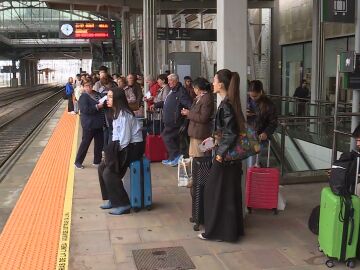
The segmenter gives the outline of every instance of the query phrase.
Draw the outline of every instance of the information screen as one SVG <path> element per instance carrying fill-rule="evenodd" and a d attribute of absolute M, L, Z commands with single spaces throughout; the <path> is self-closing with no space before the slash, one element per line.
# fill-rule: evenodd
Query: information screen
<path fill-rule="evenodd" d="M 68 39 L 109 39 L 114 38 L 115 34 L 114 35 L 115 29 L 115 22 L 103 21 L 61 21 L 60 24 L 59 38 Z"/>

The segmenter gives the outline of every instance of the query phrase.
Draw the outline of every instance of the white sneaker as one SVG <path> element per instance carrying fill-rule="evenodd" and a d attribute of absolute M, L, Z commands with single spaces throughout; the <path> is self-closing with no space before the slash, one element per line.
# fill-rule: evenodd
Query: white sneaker
<path fill-rule="evenodd" d="M 199 233 L 201 234 L 198 234 L 198 238 L 200 238 L 202 240 L 209 240 L 203 236 L 203 233 Z"/>

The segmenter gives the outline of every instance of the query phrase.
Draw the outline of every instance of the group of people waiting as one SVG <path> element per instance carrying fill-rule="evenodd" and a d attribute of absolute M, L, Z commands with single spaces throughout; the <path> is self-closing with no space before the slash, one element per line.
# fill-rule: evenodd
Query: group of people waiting
<path fill-rule="evenodd" d="M 155 111 L 161 108 L 164 128 L 161 134 L 170 158 L 161 162 L 167 166 L 176 166 L 185 149 L 192 158 L 207 155 L 199 150 L 199 144 L 209 137 L 214 136 L 214 160 L 204 193 L 205 231 L 198 236 L 202 239 L 209 239 L 233 242 L 238 240 L 240 236 L 244 234 L 241 181 L 242 170 L 241 161 L 224 161 L 225 155 L 235 144 L 240 132 L 250 125 L 255 129 L 261 141 L 266 142 L 275 130 L 277 125 L 277 117 L 274 105 L 266 96 L 261 82 L 257 80 L 250 82 L 248 91 L 247 110 L 248 122 L 246 122 L 241 106 L 240 97 L 240 78 L 238 74 L 227 69 L 220 70 L 216 73 L 212 84 L 204 78 L 197 78 L 182 85 L 177 74 L 160 74 L 156 81 L 151 75 L 145 78 L 149 87 L 149 93 L 144 95 L 135 75 L 129 74 L 126 79 L 120 76 L 115 82 L 107 73 L 106 69 L 100 67 L 100 80 L 95 83 L 88 79 L 81 81 L 83 92 L 77 101 L 79 106 L 83 131 L 82 139 L 75 161 L 76 168 L 84 168 L 82 164 L 92 139 L 94 139 L 94 165 L 98 167 L 99 179 L 102 197 L 105 201 L 101 209 L 111 209 L 110 214 L 119 215 L 129 213 L 131 208 L 129 198 L 123 186 L 122 179 L 130 163 L 135 160 L 140 159 L 144 152 L 143 131 L 137 115 L 141 117 L 145 102 L 149 111 Z M 222 99 L 214 117 L 215 107 L 214 93 Z M 181 141 L 189 138 L 189 144 L 184 147 Z M 104 135 L 108 132 L 108 138 L 104 140 Z M 102 159 L 102 150 L 104 150 L 104 159 Z"/>

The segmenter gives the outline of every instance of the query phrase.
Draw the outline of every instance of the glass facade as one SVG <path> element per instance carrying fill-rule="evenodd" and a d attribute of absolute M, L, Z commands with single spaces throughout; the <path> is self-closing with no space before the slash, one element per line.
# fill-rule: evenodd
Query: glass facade
<path fill-rule="evenodd" d="M 312 53 L 312 42 L 307 42 L 305 43 L 282 46 L 282 96 L 293 96 L 295 89 L 299 86 L 302 79 L 306 79 L 311 86 Z M 323 99 L 334 101 L 336 69 L 336 57 L 340 52 L 354 50 L 355 41 L 353 36 L 348 37 L 344 37 L 333 39 L 329 39 L 325 41 L 324 74 L 324 84 Z M 348 101 L 351 96 L 349 91 L 341 93 L 341 101 Z"/>

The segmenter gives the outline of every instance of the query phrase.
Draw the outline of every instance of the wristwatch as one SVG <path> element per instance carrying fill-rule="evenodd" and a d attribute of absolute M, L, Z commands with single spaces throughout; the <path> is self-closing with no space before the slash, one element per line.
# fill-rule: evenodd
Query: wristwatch
<path fill-rule="evenodd" d="M 223 160 L 222 156 L 218 155 L 216 155 L 215 159 L 219 162 L 221 163 Z"/>

